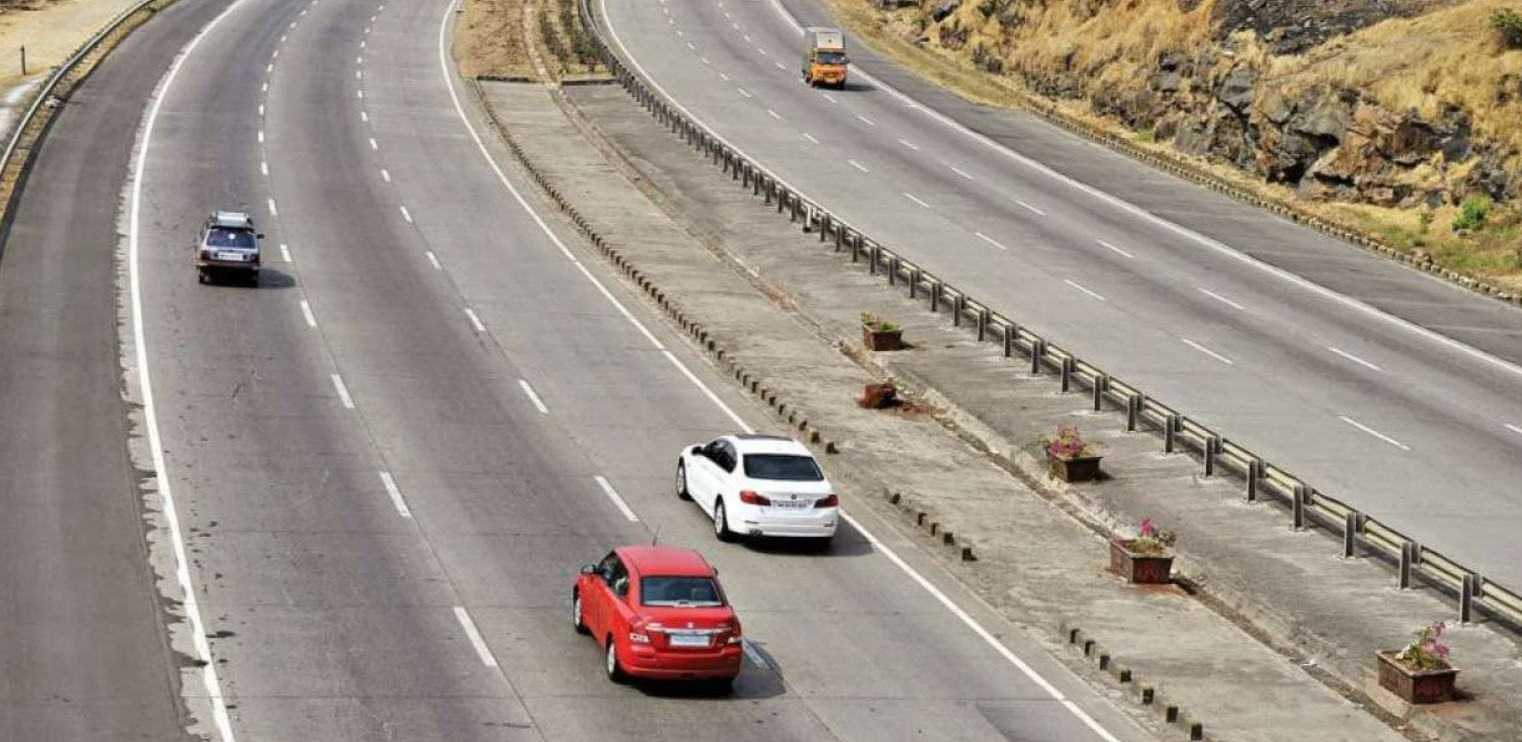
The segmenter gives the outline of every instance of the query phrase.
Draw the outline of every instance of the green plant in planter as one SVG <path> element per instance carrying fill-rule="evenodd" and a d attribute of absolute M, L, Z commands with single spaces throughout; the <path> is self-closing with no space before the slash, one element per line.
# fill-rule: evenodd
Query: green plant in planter
<path fill-rule="evenodd" d="M 878 332 L 889 332 L 896 331 L 901 329 L 898 324 L 878 319 L 872 313 L 864 312 L 860 315 L 862 325 L 870 330 Z"/>
<path fill-rule="evenodd" d="M 1147 555 L 1164 555 L 1172 548 L 1176 541 L 1176 533 L 1169 531 L 1163 531 L 1157 528 L 1150 519 L 1144 519 L 1140 525 L 1140 534 L 1138 538 L 1131 540 L 1128 546 L 1133 553 Z"/>
<path fill-rule="evenodd" d="M 1098 445 L 1089 443 L 1083 439 L 1078 426 L 1058 426 L 1055 436 L 1044 436 L 1037 440 L 1042 447 L 1051 457 L 1067 460 L 1095 455 Z"/>
<path fill-rule="evenodd" d="M 1439 621 L 1431 624 L 1417 632 L 1417 639 L 1407 645 L 1394 656 L 1410 670 L 1419 671 L 1443 670 L 1449 668 L 1450 647 L 1440 639 L 1446 631 L 1446 623 Z"/>

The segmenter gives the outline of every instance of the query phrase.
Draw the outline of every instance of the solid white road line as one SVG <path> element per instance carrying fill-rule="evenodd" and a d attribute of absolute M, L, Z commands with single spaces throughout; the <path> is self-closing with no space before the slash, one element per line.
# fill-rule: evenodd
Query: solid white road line
<path fill-rule="evenodd" d="M 381 168 L 381 173 L 383 180 L 388 183 L 392 183 L 392 178 L 387 169 Z"/>
<path fill-rule="evenodd" d="M 433 269 L 442 271 L 442 267 L 438 259 L 432 251 L 427 251 L 425 254 Z"/>
<path fill-rule="evenodd" d="M 917 204 L 925 208 L 931 208 L 929 204 L 918 198 L 912 194 L 907 192 L 903 192 L 902 195 Z"/>
<path fill-rule="evenodd" d="M 908 141 L 904 139 L 898 139 L 898 143 L 912 150 L 917 151 L 919 150 L 919 147 Z"/>
<path fill-rule="evenodd" d="M 395 508 L 401 517 L 411 519 L 413 516 L 391 474 L 386 471 L 380 471 L 379 475 L 387 492 L 391 499 Z"/>
<path fill-rule="evenodd" d="M 867 168 L 854 160 L 847 160 L 850 165 L 864 173 L 870 172 Z"/>
<path fill-rule="evenodd" d="M 293 262 L 287 243 L 281 243 L 279 246 L 280 251 L 284 260 L 284 262 L 289 263 Z"/>
<path fill-rule="evenodd" d="M 276 204 L 273 198 L 269 198 L 267 201 L 267 205 L 269 213 L 272 217 L 274 216 L 278 216 L 278 211 L 276 207 Z"/>
<path fill-rule="evenodd" d="M 485 666 L 495 668 L 498 664 L 467 611 L 463 606 L 455 606 L 453 610 L 458 621 L 463 628 L 472 646 Z"/>
<path fill-rule="evenodd" d="M 868 543 L 921 587 L 1002 657 L 1053 698 L 1061 702 L 1079 720 L 1107 742 L 1120 742 L 1084 710 L 1067 699 L 1064 694 L 1038 673 L 943 592 L 879 540 L 857 520 L 842 509 L 841 515 Z M 754 433 L 752 428 L 667 351 L 672 360 L 743 432 Z M 612 32 L 616 45 L 646 79 L 652 79 L 628 50 L 615 28 Z M 774 8 L 799 32 L 803 29 L 774 1 Z M 607 17 L 606 0 L 599 0 L 603 14 Z M 443 30 L 441 26 L 440 46 L 441 60 L 443 53 Z M 657 92 L 675 101 L 657 84 Z M 483 147 L 482 152 L 490 159 L 489 153 Z"/>
<path fill-rule="evenodd" d="M 200 677 L 211 706 L 212 721 L 222 742 L 237 742 L 217 673 L 217 663 L 212 655 L 184 537 L 159 427 L 150 367 L 142 298 L 142 273 L 140 264 L 143 191 L 148 159 L 159 114 L 184 64 L 212 30 L 242 5 L 242 0 L 234 0 L 194 36 L 183 48 L 161 81 L 144 120 L 131 179 L 131 206 L 128 230 L 128 260 L 132 327 L 139 384 L 156 491 L 162 502 L 161 510 L 174 558 L 175 581 L 196 659 L 200 666 Z"/>
<path fill-rule="evenodd" d="M 540 414 L 548 414 L 548 410 L 544 403 L 531 386 L 527 380 L 520 379 L 519 383 L 522 390 Z"/>
<path fill-rule="evenodd" d="M 856 117 L 864 123 L 870 126 L 876 126 L 876 123 L 864 116 L 857 113 Z"/>
<path fill-rule="evenodd" d="M 967 180 L 971 181 L 975 180 L 974 176 L 966 172 L 955 166 L 948 166 L 953 172 Z"/>
<path fill-rule="evenodd" d="M 1103 302 L 1108 300 L 1105 297 L 1071 280 L 1064 279 L 1064 283 L 1077 290 L 1091 297 Z"/>
<path fill-rule="evenodd" d="M 593 478 L 607 496 L 627 519 L 632 522 L 638 522 L 639 519 L 616 490 L 612 486 L 607 479 L 600 475 Z"/>
<path fill-rule="evenodd" d="M 1181 338 L 1181 341 L 1192 348 L 1213 358 L 1227 365 L 1235 365 L 1233 360 L 1212 350 L 1196 342 L 1186 338 Z"/>
<path fill-rule="evenodd" d="M 331 378 L 332 382 L 339 395 L 341 402 L 346 409 L 355 409 L 355 403 L 339 373 L 332 373 Z"/>
<path fill-rule="evenodd" d="M 1505 427 L 1511 431 L 1520 435 L 1522 435 L 1522 426 L 1511 424 L 1505 424 Z"/>
<path fill-rule="evenodd" d="M 486 332 L 486 328 L 484 324 L 477 314 L 472 308 L 467 307 L 463 310 L 466 315 L 477 332 L 482 333 Z"/>
<path fill-rule="evenodd" d="M 1338 419 L 1355 428 L 1363 432 L 1402 450 L 1408 452 L 1412 450 L 1409 446 L 1397 440 L 1359 422 L 1347 416 L 1338 416 Z"/>
<path fill-rule="evenodd" d="M 299 304 L 305 320 L 309 327 L 316 328 L 317 324 L 315 316 L 307 300 L 300 300 Z"/>
<path fill-rule="evenodd" d="M 781 120 L 782 117 L 773 110 L 771 109 L 767 109 L 767 113 L 772 117 L 777 120 Z"/>
<path fill-rule="evenodd" d="M 819 140 L 810 134 L 805 132 L 801 136 L 806 140 L 814 144 L 820 144 Z"/>
<path fill-rule="evenodd" d="M 997 241 L 980 232 L 974 232 L 975 236 L 987 242 L 997 248 L 1006 251 L 1009 249 Z"/>
<path fill-rule="evenodd" d="M 1196 289 L 1201 293 L 1209 297 L 1234 308 L 1240 311 L 1246 311 L 1244 306 L 1210 290 L 1203 287 Z"/>
<path fill-rule="evenodd" d="M 1382 370 L 1379 366 L 1372 363 L 1352 354 L 1335 347 L 1328 346 L 1327 349 L 1335 354 L 1369 369 L 1380 373 Z"/>
<path fill-rule="evenodd" d="M 399 209 L 405 221 L 410 224 L 413 224 L 414 222 L 413 218 L 410 213 L 405 206 L 399 206 Z"/>
<path fill-rule="evenodd" d="M 1128 259 L 1134 259 L 1134 255 L 1129 252 L 1103 240 L 1098 240 L 1098 244 Z"/>
<path fill-rule="evenodd" d="M 1022 207 L 1040 216 L 1046 216 L 1045 212 L 1038 208 L 1018 199 L 1016 203 Z"/>
<path fill-rule="evenodd" d="M 747 659 L 749 659 L 753 665 L 762 670 L 768 670 L 769 666 L 762 656 L 746 638 L 742 638 L 742 648 Z"/>

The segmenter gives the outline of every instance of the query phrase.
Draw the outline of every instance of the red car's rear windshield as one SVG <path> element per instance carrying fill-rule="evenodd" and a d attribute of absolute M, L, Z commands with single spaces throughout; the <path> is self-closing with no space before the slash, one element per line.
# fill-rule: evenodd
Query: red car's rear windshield
<path fill-rule="evenodd" d="M 718 607 L 724 604 L 723 599 L 714 580 L 708 577 L 674 576 L 649 576 L 641 578 L 641 603 L 648 606 L 687 607 Z"/>
<path fill-rule="evenodd" d="M 752 479 L 799 481 L 819 481 L 824 478 L 814 459 L 810 456 L 778 454 L 749 454 L 744 457 L 745 476 Z"/>

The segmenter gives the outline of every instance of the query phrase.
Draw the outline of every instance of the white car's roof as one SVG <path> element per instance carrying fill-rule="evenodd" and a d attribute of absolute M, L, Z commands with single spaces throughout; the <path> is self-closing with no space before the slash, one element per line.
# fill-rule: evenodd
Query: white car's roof
<path fill-rule="evenodd" d="M 213 226 L 222 228 L 241 229 L 252 229 L 252 217 L 246 213 L 226 211 L 213 212 L 212 218 Z"/>
<path fill-rule="evenodd" d="M 753 434 L 743 434 L 729 436 L 735 443 L 737 451 L 742 454 L 787 454 L 813 457 L 811 452 L 799 442 L 790 438 L 780 436 Z"/>

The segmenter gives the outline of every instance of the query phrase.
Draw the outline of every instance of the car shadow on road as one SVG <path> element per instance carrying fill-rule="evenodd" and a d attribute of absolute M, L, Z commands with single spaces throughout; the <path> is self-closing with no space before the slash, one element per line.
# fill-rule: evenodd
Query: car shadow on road
<path fill-rule="evenodd" d="M 777 662 L 762 645 L 747 638 L 747 655 L 740 675 L 734 680 L 732 689 L 719 684 L 687 680 L 649 680 L 643 679 L 631 682 L 632 686 L 648 697 L 667 699 L 708 699 L 724 701 L 750 701 L 768 699 L 786 695 L 787 690 Z"/>
<path fill-rule="evenodd" d="M 842 523 L 833 539 L 823 545 L 811 539 L 768 537 L 754 537 L 746 540 L 744 544 L 748 549 L 760 553 L 777 556 L 793 556 L 813 558 L 846 557 L 860 557 L 870 555 L 873 551 L 871 543 L 848 523 Z"/>
<path fill-rule="evenodd" d="M 294 288 L 297 284 L 295 276 L 273 268 L 265 267 L 260 270 L 258 289 L 287 289 Z"/>

